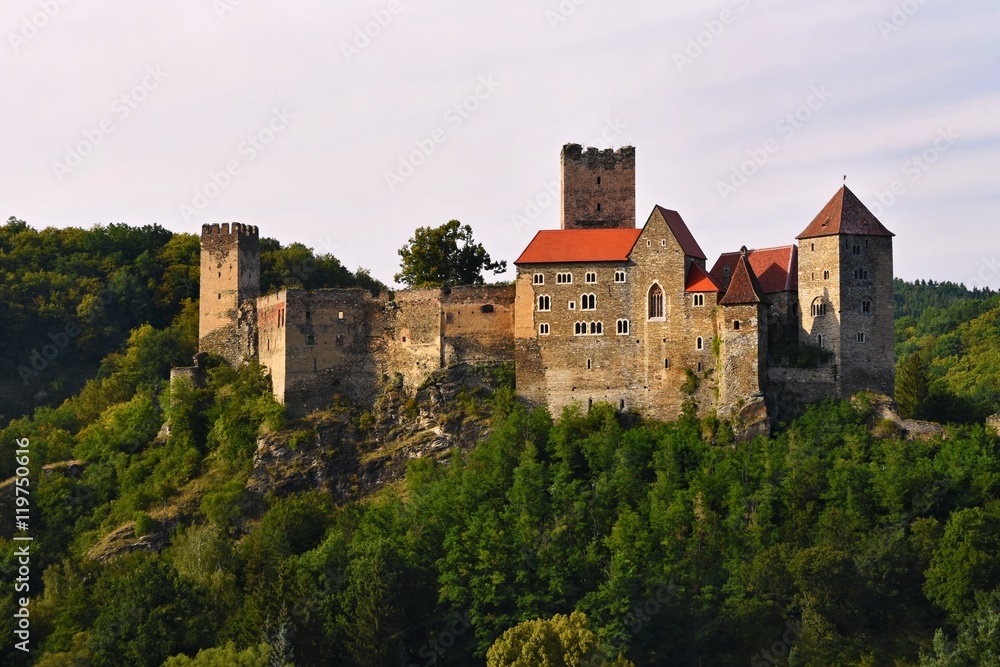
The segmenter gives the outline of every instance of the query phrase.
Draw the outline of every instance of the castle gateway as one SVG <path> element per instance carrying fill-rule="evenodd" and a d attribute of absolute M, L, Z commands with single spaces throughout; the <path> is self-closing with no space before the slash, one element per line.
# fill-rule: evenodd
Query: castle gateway
<path fill-rule="evenodd" d="M 295 415 L 328 405 L 337 395 L 370 403 L 385 378 L 402 378 L 405 388 L 414 389 L 433 372 L 457 363 L 515 363 L 517 392 L 530 403 L 545 405 L 555 414 L 574 402 L 586 408 L 599 401 L 665 421 L 675 419 L 687 407 L 761 425 L 783 407 L 797 407 L 826 396 L 845 397 L 865 389 L 892 396 L 894 384 L 892 235 L 845 185 L 797 238 L 798 245 L 724 253 L 709 270 L 705 254 L 679 212 L 656 206 L 640 229 L 635 226 L 635 149 L 598 151 L 568 144 L 562 151 L 562 229 L 540 231 L 516 261 L 516 286 L 482 286 L 444 290 L 407 290 L 376 298 L 361 290 L 285 290 L 261 297 L 258 228 L 244 225 L 205 225 L 202 234 L 200 350 L 215 353 L 235 364 L 257 357 L 271 372 L 276 397 Z"/>

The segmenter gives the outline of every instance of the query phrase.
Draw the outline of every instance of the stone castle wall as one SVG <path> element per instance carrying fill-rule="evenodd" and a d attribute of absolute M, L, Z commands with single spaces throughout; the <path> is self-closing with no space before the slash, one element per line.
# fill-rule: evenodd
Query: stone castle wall
<path fill-rule="evenodd" d="M 724 417 L 737 412 L 755 395 L 762 393 L 767 381 L 768 318 L 767 307 L 762 305 L 735 305 L 720 307 L 718 327 L 720 337 L 718 414 Z"/>
<path fill-rule="evenodd" d="M 252 226 L 235 223 L 203 226 L 200 280 L 199 335 L 201 350 L 220 355 L 232 364 L 239 364 L 256 354 L 255 340 L 256 324 L 255 300 L 259 293 L 260 277 L 260 260 L 258 230 Z"/>
<path fill-rule="evenodd" d="M 592 148 L 585 150 L 580 145 L 572 144 L 564 147 L 562 154 L 562 208 L 561 217 L 563 229 L 588 228 L 634 228 L 636 224 L 635 183 L 635 149 L 628 146 L 617 151 Z"/>

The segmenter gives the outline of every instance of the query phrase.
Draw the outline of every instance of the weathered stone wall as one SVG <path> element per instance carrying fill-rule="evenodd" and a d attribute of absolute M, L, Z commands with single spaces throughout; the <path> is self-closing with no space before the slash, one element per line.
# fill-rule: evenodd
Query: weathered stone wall
<path fill-rule="evenodd" d="M 892 237 L 860 236 L 840 236 L 841 273 L 840 318 L 843 331 L 839 358 L 840 392 L 844 399 L 861 390 L 872 390 L 892 397 L 894 393 L 895 356 L 894 351 L 894 297 L 892 243 Z"/>
<path fill-rule="evenodd" d="M 761 393 L 766 385 L 768 324 L 767 319 L 767 307 L 762 305 L 721 306 L 718 310 L 718 326 L 721 343 L 719 347 L 719 414 L 724 417 L 737 413 L 756 395 Z"/>
<path fill-rule="evenodd" d="M 444 364 L 449 365 L 455 363 L 471 363 L 514 362 L 514 324 L 515 286 L 473 286 L 452 288 L 449 292 L 441 296 L 441 305 L 444 317 L 442 341 Z"/>
<path fill-rule="evenodd" d="M 561 217 L 563 229 L 591 228 L 634 228 L 636 224 L 635 189 L 635 148 L 625 147 L 617 151 L 592 148 L 584 150 L 581 145 L 571 144 L 564 147 L 562 153 L 562 210 Z"/>
<path fill-rule="evenodd" d="M 285 389 L 286 385 L 286 325 L 288 304 L 287 299 L 287 289 L 260 297 L 257 302 L 259 360 L 269 371 L 271 377 L 274 396 L 279 402 L 286 403 Z"/>
<path fill-rule="evenodd" d="M 781 366 L 770 366 L 767 370 L 766 394 L 768 406 L 773 409 L 772 418 L 776 420 L 787 420 L 803 413 L 808 405 L 838 395 L 837 368 L 831 363 L 817 368 L 804 369 Z"/>
<path fill-rule="evenodd" d="M 842 348 L 840 318 L 840 286 L 841 282 L 840 247 L 837 236 L 803 239 L 799 245 L 799 300 L 801 317 L 800 342 L 816 346 L 821 335 L 823 347 L 833 352 L 838 357 Z M 822 315 L 813 314 L 813 305 L 825 304 L 826 312 Z"/>
<path fill-rule="evenodd" d="M 235 366 L 256 354 L 256 320 L 255 301 L 259 293 L 260 275 L 260 261 L 258 231 L 256 227 L 235 223 L 218 225 L 204 225 L 202 229 L 201 252 L 199 326 L 200 350 L 220 355 Z"/>
<path fill-rule="evenodd" d="M 442 333 L 444 316 L 442 310 L 440 289 L 398 291 L 393 301 L 386 304 L 385 337 L 386 347 L 379 361 L 389 377 L 402 376 L 405 390 L 411 391 L 420 385 L 429 373 L 442 367 L 444 363 L 442 352 Z"/>

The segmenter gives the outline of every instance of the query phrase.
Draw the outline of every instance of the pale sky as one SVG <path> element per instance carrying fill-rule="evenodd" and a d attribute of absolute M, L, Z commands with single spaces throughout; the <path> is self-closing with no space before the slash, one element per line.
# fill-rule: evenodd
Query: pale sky
<path fill-rule="evenodd" d="M 895 234 L 896 275 L 1000 287 L 1000 5 L 994 0 L 738 0 L 708 1 L 512 0 L 490 4 L 453 0 L 370 0 L 355 2 L 224 0 L 125 1 L 7 0 L 0 16 L 0 76 L 4 92 L 0 146 L 0 216 L 18 216 L 36 227 L 158 223 L 177 232 L 198 232 L 203 223 L 237 221 L 259 226 L 262 235 L 306 244 L 389 282 L 398 265 L 397 251 L 418 227 L 457 219 L 470 225 L 495 259 L 514 260 L 538 229 L 558 228 L 559 208 L 547 191 L 559 182 L 559 152 L 564 143 L 636 147 L 639 224 L 657 204 L 680 211 L 712 262 L 723 251 L 792 243 L 844 181 Z"/>

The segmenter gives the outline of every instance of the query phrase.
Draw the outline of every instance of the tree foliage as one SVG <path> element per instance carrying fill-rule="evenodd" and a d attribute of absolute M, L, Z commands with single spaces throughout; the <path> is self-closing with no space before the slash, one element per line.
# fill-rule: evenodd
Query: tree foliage
<path fill-rule="evenodd" d="M 420 227 L 406 245 L 397 252 L 402 259 L 401 270 L 393 279 L 410 287 L 433 287 L 480 284 L 484 282 L 483 272 L 501 273 L 506 270 L 506 261 L 494 262 L 483 246 L 474 241 L 471 225 L 462 225 L 458 220 L 453 220 L 436 228 Z"/>

